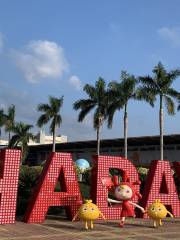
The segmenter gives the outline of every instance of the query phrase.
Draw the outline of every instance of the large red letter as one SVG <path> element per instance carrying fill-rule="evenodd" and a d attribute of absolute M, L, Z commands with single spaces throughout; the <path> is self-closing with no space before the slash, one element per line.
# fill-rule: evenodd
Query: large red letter
<path fill-rule="evenodd" d="M 180 203 L 176 189 L 174 181 L 172 174 L 172 169 L 171 171 L 170 163 L 167 161 L 153 160 L 155 161 L 152 161 L 150 169 L 147 178 L 144 191 L 143 192 L 143 197 L 141 203 L 144 208 L 148 207 L 155 199 L 160 199 L 163 204 L 167 206 L 168 210 L 170 210 L 175 217 L 180 217 Z"/>
<path fill-rule="evenodd" d="M 38 222 L 42 222 L 45 218 L 46 212 L 47 214 L 48 207 L 53 206 L 64 206 L 70 219 L 75 215 L 81 202 L 81 196 L 74 167 L 72 159 L 71 154 L 67 153 L 52 153 L 49 158 L 46 162 L 42 173 L 40 177 L 39 183 L 34 191 L 34 193 L 28 207 L 27 211 L 25 215 L 24 221 L 29 223 Z M 59 178 L 61 186 L 61 192 L 54 192 L 54 188 Z"/>
<path fill-rule="evenodd" d="M 177 177 L 180 184 L 180 162 L 173 162 L 173 168 L 174 168 L 177 175 Z"/>
<path fill-rule="evenodd" d="M 19 168 L 21 152 L 18 150 L 11 150 L 7 149 L 9 150 L 1 150 L 0 153 L 0 191 L 1 195 L 0 212 L 0 224 L 14 223 L 15 221 L 16 206 L 17 194 L 18 180 L 19 172 Z"/>
<path fill-rule="evenodd" d="M 108 177 L 109 177 L 109 169 L 111 168 L 115 168 L 121 170 L 122 173 L 126 173 L 130 180 L 130 182 L 134 182 L 138 180 L 139 178 L 137 171 L 135 167 L 132 163 L 132 162 L 127 159 L 119 157 L 107 156 L 99 156 L 94 157 L 94 166 L 92 172 L 92 181 L 91 192 L 91 196 L 93 200 L 98 206 L 106 217 L 107 219 L 111 219 L 111 220 L 120 218 L 121 209 L 121 205 L 110 207 L 108 207 L 108 203 L 107 200 L 108 196 L 108 192 L 107 188 L 103 187 L 102 183 L 102 179 Z M 136 185 L 137 189 L 140 187 Z M 137 198 L 135 198 L 136 202 Z"/>

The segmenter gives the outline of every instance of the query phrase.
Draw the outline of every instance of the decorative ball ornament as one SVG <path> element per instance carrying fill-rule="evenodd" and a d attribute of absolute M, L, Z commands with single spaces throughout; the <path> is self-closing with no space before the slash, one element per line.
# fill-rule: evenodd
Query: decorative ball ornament
<path fill-rule="evenodd" d="M 89 162 L 87 160 L 83 159 L 77 159 L 79 160 L 75 161 L 76 166 L 79 168 L 82 173 L 90 167 Z"/>

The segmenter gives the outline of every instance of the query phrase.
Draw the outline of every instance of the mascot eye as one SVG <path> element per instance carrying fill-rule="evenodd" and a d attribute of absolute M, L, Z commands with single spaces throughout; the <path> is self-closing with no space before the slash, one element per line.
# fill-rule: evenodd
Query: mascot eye
<path fill-rule="evenodd" d="M 82 209 L 85 211 L 87 211 L 87 208 Z"/>
<path fill-rule="evenodd" d="M 159 208 L 159 212 L 160 211 L 163 209 Z"/>
<path fill-rule="evenodd" d="M 116 191 L 120 192 L 122 190 L 120 188 Z"/>
<path fill-rule="evenodd" d="M 94 208 L 91 208 L 91 211 L 94 211 Z"/>
<path fill-rule="evenodd" d="M 156 209 L 152 208 L 151 210 L 154 211 Z"/>
<path fill-rule="evenodd" d="M 127 190 L 126 189 L 126 193 L 129 193 L 131 191 Z"/>

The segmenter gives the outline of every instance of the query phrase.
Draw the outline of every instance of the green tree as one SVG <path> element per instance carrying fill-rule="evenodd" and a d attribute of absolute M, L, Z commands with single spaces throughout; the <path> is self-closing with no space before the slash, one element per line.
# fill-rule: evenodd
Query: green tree
<path fill-rule="evenodd" d="M 99 79 L 95 82 L 95 86 L 90 85 L 86 84 L 83 89 L 89 97 L 86 99 L 81 99 L 75 102 L 73 105 L 74 110 L 80 110 L 78 117 L 78 121 L 81 123 L 89 112 L 94 109 L 93 124 L 94 129 L 96 130 L 97 136 L 97 155 L 99 155 L 100 151 L 100 129 L 107 115 L 108 95 L 107 96 L 106 84 L 103 78 L 99 77 Z"/>
<path fill-rule="evenodd" d="M 180 98 L 179 100 L 179 104 L 177 108 L 178 111 L 180 111 Z"/>
<path fill-rule="evenodd" d="M 127 145 L 128 125 L 128 109 L 127 111 L 129 101 L 132 100 L 144 100 L 152 105 L 153 105 L 153 101 L 152 97 L 148 96 L 137 88 L 138 82 L 134 75 L 131 75 L 124 71 L 121 72 L 121 78 L 120 76 L 121 81 L 120 83 L 113 81 L 109 83 L 109 88 L 108 92 L 109 96 L 109 101 L 110 101 L 108 109 L 108 127 L 111 128 L 113 123 L 113 118 L 116 111 L 121 109 L 124 108 L 124 155 L 126 159 L 127 157 Z"/>
<path fill-rule="evenodd" d="M 5 117 L 4 110 L 2 109 L 0 109 L 0 137 L 1 135 L 1 128 L 4 126 L 5 122 Z"/>
<path fill-rule="evenodd" d="M 165 103 L 167 110 L 168 114 L 170 115 L 174 115 L 175 113 L 175 107 L 174 100 L 178 100 L 180 95 L 180 93 L 173 88 L 172 84 L 177 77 L 180 76 L 180 70 L 178 69 L 172 70 L 168 72 L 163 65 L 160 62 L 154 67 L 153 72 L 153 76 L 147 76 L 139 77 L 139 81 L 141 82 L 142 86 L 141 85 L 141 90 L 154 96 L 155 100 L 158 95 L 159 99 L 159 118 L 160 138 L 160 159 L 163 160 L 163 120 L 164 122 L 163 113 L 163 102 Z"/>
<path fill-rule="evenodd" d="M 55 152 L 56 133 L 57 127 L 60 127 L 62 120 L 60 113 L 59 113 L 61 108 L 63 104 L 63 97 L 59 98 L 57 98 L 50 96 L 49 99 L 49 104 L 39 104 L 38 107 L 38 111 L 43 112 L 43 113 L 39 118 L 37 122 L 38 127 L 41 127 L 51 121 L 50 126 L 50 133 L 54 134 L 53 135 L 53 147 L 52 151 Z"/>
<path fill-rule="evenodd" d="M 5 113 L 5 131 L 8 132 L 9 137 L 8 135 L 8 137 L 10 142 L 11 137 L 11 133 L 13 129 L 15 122 L 15 105 L 12 105 L 8 108 L 7 113 L 6 115 Z"/>
<path fill-rule="evenodd" d="M 30 139 L 34 140 L 34 138 L 33 134 L 28 131 L 34 126 L 27 124 L 22 123 L 24 122 L 17 122 L 19 123 L 15 123 L 12 131 L 14 134 L 10 140 L 9 144 L 9 148 L 12 148 L 21 147 L 21 162 L 23 162 L 24 161 L 26 156 L 27 156 L 28 150 L 28 143 Z"/>

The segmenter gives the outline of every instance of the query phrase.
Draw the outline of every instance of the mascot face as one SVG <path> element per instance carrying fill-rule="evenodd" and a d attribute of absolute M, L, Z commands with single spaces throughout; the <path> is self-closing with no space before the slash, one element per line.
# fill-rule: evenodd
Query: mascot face
<path fill-rule="evenodd" d="M 147 211 L 149 216 L 154 219 L 161 219 L 165 218 L 167 214 L 167 210 L 165 206 L 161 203 L 159 203 L 161 202 L 157 200 L 149 206 Z"/>
<path fill-rule="evenodd" d="M 120 185 L 116 187 L 115 190 L 114 194 L 115 194 L 116 199 L 121 200 L 127 200 L 131 199 L 133 195 L 133 191 L 132 190 L 129 186 L 125 185 Z"/>
<path fill-rule="evenodd" d="M 97 205 L 93 204 L 91 200 L 86 200 L 86 203 L 82 204 L 79 210 L 79 215 L 80 219 L 85 220 L 85 221 L 88 220 L 94 220 L 98 218 L 100 213 L 99 209 L 98 209 Z"/>

